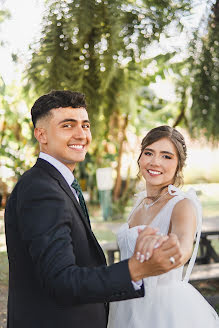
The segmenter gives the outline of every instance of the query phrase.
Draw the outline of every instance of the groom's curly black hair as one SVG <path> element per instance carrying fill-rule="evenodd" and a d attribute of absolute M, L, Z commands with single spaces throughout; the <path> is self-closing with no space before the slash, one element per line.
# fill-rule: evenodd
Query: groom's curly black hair
<path fill-rule="evenodd" d="M 36 126 L 36 122 L 41 118 L 47 116 L 52 109 L 57 108 L 64 108 L 68 107 L 77 108 L 85 108 L 86 110 L 87 106 L 85 100 L 85 95 L 79 92 L 75 92 L 67 90 L 63 91 L 56 90 L 52 90 L 51 92 L 42 96 L 37 99 L 31 109 L 32 122 L 33 122 L 34 127 Z"/>

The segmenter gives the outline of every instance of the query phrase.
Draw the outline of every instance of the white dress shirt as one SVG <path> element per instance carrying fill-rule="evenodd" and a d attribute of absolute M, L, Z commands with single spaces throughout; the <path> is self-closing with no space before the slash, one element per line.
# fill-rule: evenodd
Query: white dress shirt
<path fill-rule="evenodd" d="M 58 160 L 48 154 L 41 152 L 40 151 L 39 158 L 40 158 L 48 162 L 56 168 L 61 174 L 64 178 L 68 184 L 73 193 L 79 203 L 79 200 L 76 192 L 74 188 L 71 187 L 72 184 L 74 180 L 74 176 L 72 171 L 65 165 Z"/>

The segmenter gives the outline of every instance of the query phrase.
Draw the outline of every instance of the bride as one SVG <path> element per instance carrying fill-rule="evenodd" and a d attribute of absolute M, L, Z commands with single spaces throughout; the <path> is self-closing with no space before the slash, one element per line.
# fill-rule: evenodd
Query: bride
<path fill-rule="evenodd" d="M 182 256 L 180 265 L 167 273 L 157 276 L 146 278 L 136 284 L 144 284 L 145 296 L 141 298 L 111 303 L 110 307 L 108 328 L 206 328 L 219 327 L 219 318 L 214 310 L 201 295 L 188 281 L 196 258 L 201 231 L 201 207 L 194 190 L 190 189 L 186 194 L 178 188 L 182 183 L 182 171 L 186 158 L 186 148 L 184 137 L 175 129 L 168 126 L 161 126 L 151 130 L 144 138 L 141 145 L 141 152 L 138 160 L 139 170 L 146 182 L 146 191 L 138 193 L 135 205 L 129 216 L 128 221 L 119 229 L 117 237 L 122 259 L 127 259 L 133 255 L 138 234 L 148 225 L 155 228 L 159 228 L 159 234 L 146 237 L 136 257 L 141 262 L 147 261 L 153 257 L 153 253 L 162 243 L 160 235 L 168 235 L 174 232 L 178 237 Z M 183 266 L 190 259 L 184 279 L 183 276 Z M 173 264 L 176 260 L 171 256 L 170 260 Z M 196 243 L 193 250 L 193 243 L 196 236 Z"/>

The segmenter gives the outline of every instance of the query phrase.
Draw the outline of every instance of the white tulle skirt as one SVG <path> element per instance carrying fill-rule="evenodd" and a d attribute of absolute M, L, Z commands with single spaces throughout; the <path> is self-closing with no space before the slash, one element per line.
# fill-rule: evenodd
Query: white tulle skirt
<path fill-rule="evenodd" d="M 179 281 L 175 281 L 168 284 L 156 286 L 156 288 L 147 290 L 144 292 L 146 293 L 145 297 L 136 299 L 112 303 L 110 305 L 108 328 L 197 328 L 219 328 L 219 320 L 216 312 L 208 303 L 200 293 L 189 283 Z"/>

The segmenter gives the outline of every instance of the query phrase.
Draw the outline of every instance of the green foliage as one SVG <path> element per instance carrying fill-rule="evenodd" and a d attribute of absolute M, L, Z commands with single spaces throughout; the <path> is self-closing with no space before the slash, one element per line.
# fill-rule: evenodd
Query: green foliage
<path fill-rule="evenodd" d="M 2 5 L 0 1 L 0 24 L 1 24 L 5 21 L 11 17 L 10 12 L 8 10 L 4 9 L 3 5 Z M 0 46 L 4 46 L 5 42 L 5 40 L 0 39 Z M 0 30 L 0 36 L 1 34 L 1 28 Z"/>
<path fill-rule="evenodd" d="M 219 80 L 219 1 L 212 0 L 205 3 L 206 9 L 201 21 L 197 30 L 193 31 L 193 35 L 188 48 L 189 53 L 186 59 L 171 66 L 175 74 L 177 95 L 179 100 L 178 107 L 178 113 L 175 121 L 174 126 L 183 125 L 187 128 L 193 137 L 199 137 L 204 135 L 208 140 L 216 144 L 219 139 L 219 130 L 218 125 L 219 117 L 218 104 Z"/>
<path fill-rule="evenodd" d="M 0 24 L 5 21 L 5 20 L 10 18 L 11 16 L 8 10 L 2 9 L 0 9 Z"/>
<path fill-rule="evenodd" d="M 14 180 L 9 182 L 6 176 L 1 177 L 1 184 L 7 182 L 7 185 L 11 187 L 15 181 L 30 165 L 32 156 L 34 153 L 34 148 L 32 144 L 32 134 L 28 118 L 24 115 L 23 110 L 25 106 L 24 102 L 21 99 L 20 91 L 17 85 L 6 86 L 6 85 L 2 77 L 0 75 L 0 141 L 1 145 L 0 152 L 0 162 L 1 172 L 5 172 L 5 169 L 11 169 L 8 175 Z M 1 23 L 10 18 L 10 13 L 4 9 L 0 9 L 0 23 Z M 1 47 L 5 43 L 0 39 Z M 13 179 L 14 176 L 16 179 Z"/>
<path fill-rule="evenodd" d="M 27 68 L 25 92 L 27 97 L 35 98 L 54 89 L 69 89 L 84 92 L 87 97 L 89 117 L 91 121 L 93 140 L 89 158 L 86 162 L 87 179 L 92 187 L 91 198 L 96 199 L 95 174 L 96 168 L 111 165 L 112 161 L 117 162 L 125 135 L 126 126 L 139 122 L 138 113 L 147 104 L 146 118 L 153 112 L 161 111 L 165 103 L 157 100 L 153 94 L 153 101 L 146 96 L 139 102 L 139 88 L 147 86 L 156 79 L 156 75 L 164 76 L 163 72 L 166 66 L 166 62 L 171 56 L 157 56 L 156 61 L 158 69 L 150 76 L 143 73 L 147 65 L 151 63 L 152 59 L 146 61 L 147 48 L 152 42 L 158 40 L 161 32 L 168 33 L 166 27 L 174 21 L 180 26 L 180 14 L 189 12 L 190 0 L 176 1 L 166 0 L 162 2 L 158 0 L 150 1 L 99 0 L 81 1 L 48 0 L 47 5 L 47 11 L 43 18 L 42 35 L 38 43 L 31 45 L 32 58 Z M 84 165 L 80 165 L 77 170 L 80 177 L 86 175 Z"/>
<path fill-rule="evenodd" d="M 41 40 L 36 44 L 32 46 L 32 59 L 28 68 L 28 80 L 26 91 L 30 89 L 35 90 L 35 95 L 38 96 L 53 89 L 70 89 L 79 90 L 85 93 L 90 107 L 89 117 L 95 125 L 94 136 L 102 123 L 99 116 L 104 115 L 106 129 L 109 125 L 109 120 L 112 113 L 115 109 L 121 113 L 130 109 L 128 105 L 133 97 L 133 81 L 137 81 L 135 88 L 141 83 L 139 64 L 146 52 L 148 45 L 154 40 L 158 40 L 160 34 L 170 22 L 178 17 L 180 12 L 188 9 L 189 1 L 181 1 L 180 6 L 178 1 L 167 1 L 163 3 L 157 0 L 152 5 L 151 1 L 131 1 L 117 0 L 99 1 L 95 0 L 87 1 L 72 1 L 68 2 L 63 1 L 47 1 L 48 7 L 44 20 Z"/>
<path fill-rule="evenodd" d="M 8 168 L 12 170 L 14 177 L 19 177 L 23 172 L 33 164 L 34 156 L 36 150 L 35 146 L 33 142 L 32 127 L 30 125 L 30 121 L 28 117 L 26 112 L 27 112 L 25 104 L 21 99 L 19 91 L 14 86 L 6 87 L 3 80 L 1 80 L 0 89 L 0 106 L 1 110 L 0 127 L 0 140 L 1 144 L 0 153 L 0 165 Z"/>
<path fill-rule="evenodd" d="M 219 0 L 213 5 L 212 3 L 212 9 L 209 17 L 208 28 L 205 35 L 196 39 L 195 46 L 192 86 L 192 96 L 193 100 L 191 116 L 192 114 L 192 128 L 197 135 L 198 130 L 202 130 L 208 139 L 219 140 L 219 124 L 218 126 L 219 118 L 219 96 L 218 98 L 219 90 Z"/>

